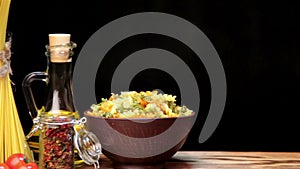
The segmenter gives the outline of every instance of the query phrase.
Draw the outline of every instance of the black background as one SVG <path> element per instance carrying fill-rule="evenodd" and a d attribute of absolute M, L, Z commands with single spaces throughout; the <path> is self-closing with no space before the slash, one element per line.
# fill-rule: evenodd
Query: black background
<path fill-rule="evenodd" d="M 75 49 L 74 63 L 81 48 L 92 34 L 106 24 L 122 16 L 139 12 L 163 12 L 175 15 L 185 19 L 194 24 L 206 34 L 218 52 L 225 70 L 228 90 L 226 106 L 221 122 L 211 138 L 202 144 L 197 143 L 198 137 L 206 116 L 209 105 L 209 86 L 204 81 L 201 89 L 205 99 L 201 103 L 203 116 L 200 116 L 192 130 L 191 134 L 183 148 L 187 150 L 230 150 L 253 151 L 300 151 L 299 125 L 298 110 L 299 92 L 299 47 L 297 47 L 296 26 L 299 21 L 295 16 L 297 6 L 287 1 L 283 2 L 251 0 L 243 1 L 199 0 L 181 1 L 165 0 L 149 1 L 145 0 L 103 1 L 90 0 L 84 1 L 22 1 L 12 0 L 7 31 L 13 32 L 12 59 L 13 74 L 11 78 L 15 85 L 15 97 L 17 106 L 25 132 L 28 132 L 32 125 L 25 102 L 21 86 L 23 78 L 29 73 L 35 71 L 44 71 L 46 67 L 45 46 L 48 42 L 48 33 L 70 33 L 73 41 L 79 46 Z M 194 55 L 181 45 L 165 37 L 159 37 L 152 35 L 145 36 L 128 39 L 116 46 L 117 52 L 112 49 L 109 54 L 125 57 L 129 54 L 125 49 L 130 46 L 137 50 L 155 45 L 162 48 L 169 49 L 183 47 L 178 51 L 178 55 Z M 44 87 L 36 87 L 35 91 L 38 104 L 42 105 L 44 93 Z M 130 85 L 134 89 L 142 89 L 138 84 L 145 82 L 138 74 L 134 80 L 140 83 Z M 198 70 L 193 70 L 194 74 L 203 75 L 205 81 L 205 71 L 201 65 Z M 96 86 L 98 97 L 106 96 L 107 92 Z M 145 77 L 153 78 L 154 73 L 144 72 Z M 141 43 L 145 45 L 135 46 Z M 101 72 L 101 67 L 97 73 Z"/>

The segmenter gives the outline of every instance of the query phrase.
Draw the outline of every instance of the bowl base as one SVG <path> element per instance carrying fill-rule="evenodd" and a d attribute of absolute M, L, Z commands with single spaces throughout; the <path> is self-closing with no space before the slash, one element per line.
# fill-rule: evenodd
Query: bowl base
<path fill-rule="evenodd" d="M 133 164 L 117 163 L 113 163 L 113 168 L 116 169 L 164 169 L 164 163 L 150 164 Z"/>

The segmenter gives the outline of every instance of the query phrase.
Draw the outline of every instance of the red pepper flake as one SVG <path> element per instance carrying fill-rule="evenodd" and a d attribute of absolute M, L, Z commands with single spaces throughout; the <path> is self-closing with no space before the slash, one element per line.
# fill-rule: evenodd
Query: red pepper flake
<path fill-rule="evenodd" d="M 48 169 L 70 169 L 74 168 L 74 153 L 73 136 L 74 132 L 72 124 L 61 124 L 63 125 L 57 124 L 59 125 L 46 125 L 45 128 L 45 134 L 43 138 L 44 148 L 43 159 L 42 157 L 43 163 L 42 163 L 43 168 Z"/>

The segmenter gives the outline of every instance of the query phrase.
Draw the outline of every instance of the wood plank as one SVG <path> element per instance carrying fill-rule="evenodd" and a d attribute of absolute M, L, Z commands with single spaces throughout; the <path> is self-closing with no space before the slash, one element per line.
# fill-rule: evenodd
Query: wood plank
<path fill-rule="evenodd" d="M 172 159 L 171 159 L 165 163 L 165 169 L 230 169 L 234 169 L 245 168 L 250 169 L 254 168 L 259 169 L 300 169 L 300 153 L 296 152 L 242 152 L 202 151 L 180 151 L 175 154 Z M 112 169 L 112 162 L 103 155 L 101 158 L 101 169 Z M 79 169 L 92 169 L 92 166 L 84 166 Z"/>

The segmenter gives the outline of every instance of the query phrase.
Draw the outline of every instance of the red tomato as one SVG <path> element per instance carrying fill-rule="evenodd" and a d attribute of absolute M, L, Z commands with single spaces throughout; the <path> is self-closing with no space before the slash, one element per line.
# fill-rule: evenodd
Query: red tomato
<path fill-rule="evenodd" d="M 28 162 L 30 163 L 22 164 L 20 163 L 19 165 L 14 168 L 15 169 L 39 169 L 38 165 L 37 164 L 33 162 Z"/>
<path fill-rule="evenodd" d="M 7 159 L 5 163 L 6 163 L 7 166 L 11 169 L 13 169 L 20 164 L 25 164 L 24 158 L 24 154 L 20 153 L 16 153 L 11 155 L 7 158 Z"/>
<path fill-rule="evenodd" d="M 0 169 L 11 169 L 4 163 L 0 163 Z"/>

